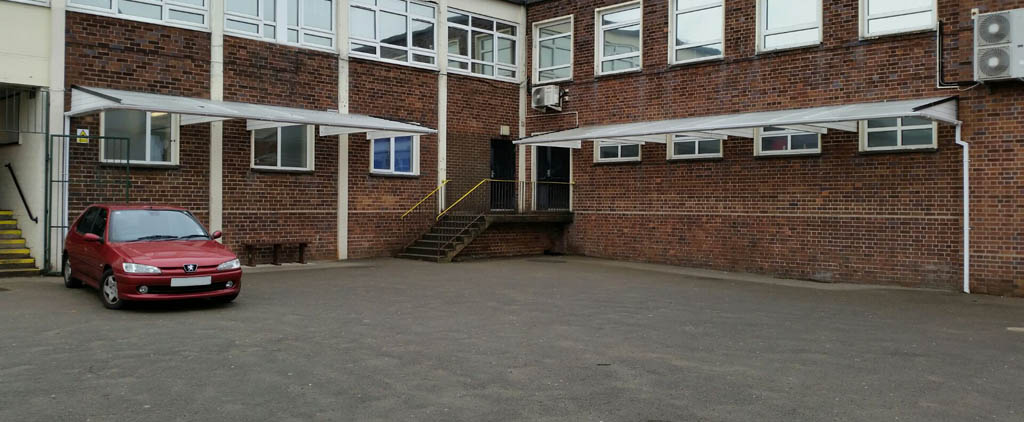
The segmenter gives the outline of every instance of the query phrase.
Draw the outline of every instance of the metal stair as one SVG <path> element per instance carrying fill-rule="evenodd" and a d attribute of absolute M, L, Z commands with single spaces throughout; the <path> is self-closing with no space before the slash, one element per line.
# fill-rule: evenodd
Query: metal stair
<path fill-rule="evenodd" d="M 28 248 L 12 212 L 8 210 L 0 210 L 0 277 L 8 277 L 31 276 L 39 275 L 40 271 L 36 266 L 35 260 L 31 256 Z"/>
<path fill-rule="evenodd" d="M 490 222 L 482 215 L 464 214 L 466 215 L 452 214 L 443 217 L 427 232 L 407 247 L 397 256 L 400 258 L 420 260 L 434 262 L 451 262 L 453 258 L 467 246 L 481 233 L 486 229 Z"/>

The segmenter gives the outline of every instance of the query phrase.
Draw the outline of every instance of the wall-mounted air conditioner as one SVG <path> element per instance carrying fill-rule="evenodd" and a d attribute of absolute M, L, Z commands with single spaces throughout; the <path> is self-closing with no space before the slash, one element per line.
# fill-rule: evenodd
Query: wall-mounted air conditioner
<path fill-rule="evenodd" d="M 535 87 L 532 90 L 531 101 L 532 107 L 538 110 L 545 111 L 549 109 L 559 111 L 561 111 L 561 88 L 555 85 L 547 85 L 543 86 Z"/>
<path fill-rule="evenodd" d="M 1024 8 L 999 12 L 980 14 L 975 17 L 974 46 L 975 81 L 993 81 L 1024 78 Z"/>

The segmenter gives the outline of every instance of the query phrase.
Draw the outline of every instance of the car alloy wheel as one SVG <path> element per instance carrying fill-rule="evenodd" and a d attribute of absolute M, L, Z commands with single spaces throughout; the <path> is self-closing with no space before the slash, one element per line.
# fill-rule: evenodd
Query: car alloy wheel
<path fill-rule="evenodd" d="M 101 285 L 101 296 L 106 306 L 113 309 L 120 308 L 124 302 L 118 297 L 117 284 L 113 274 L 107 273 L 105 276 Z"/>
<path fill-rule="evenodd" d="M 64 281 L 65 287 L 70 288 L 75 288 L 80 287 L 81 283 L 74 278 L 69 260 L 66 256 L 64 259 L 62 273 Z"/>

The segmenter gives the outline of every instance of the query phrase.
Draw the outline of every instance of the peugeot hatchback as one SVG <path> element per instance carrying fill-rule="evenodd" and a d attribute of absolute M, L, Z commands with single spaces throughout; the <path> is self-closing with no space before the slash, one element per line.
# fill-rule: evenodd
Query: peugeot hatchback
<path fill-rule="evenodd" d="M 180 208 L 155 206 L 94 205 L 89 207 L 75 221 L 66 239 L 63 255 L 63 275 L 66 288 L 75 288 L 84 283 L 97 289 L 104 306 L 111 309 L 120 309 L 128 302 L 207 298 L 227 303 L 238 297 L 240 291 L 242 271 L 237 256 L 216 240 L 221 237 L 220 231 L 210 234 L 189 211 Z"/>

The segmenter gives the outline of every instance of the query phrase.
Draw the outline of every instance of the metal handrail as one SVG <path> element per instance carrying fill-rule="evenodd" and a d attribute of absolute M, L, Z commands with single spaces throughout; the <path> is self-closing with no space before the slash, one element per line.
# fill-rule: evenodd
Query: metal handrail
<path fill-rule="evenodd" d="M 441 212 L 435 219 L 438 220 L 445 215 L 452 209 L 464 200 L 481 186 L 488 182 L 503 182 L 514 183 L 517 181 L 511 180 L 505 180 L 485 178 L 476 185 L 457 200 L 451 205 Z"/>
<path fill-rule="evenodd" d="M 452 244 L 457 238 L 461 236 L 475 224 L 484 216 L 482 215 L 478 215 L 472 220 L 456 234 L 450 237 L 447 242 L 437 249 L 437 255 L 439 259 L 444 251 L 446 251 L 447 246 Z"/>
<path fill-rule="evenodd" d="M 442 189 L 445 185 L 452 180 L 443 180 L 441 184 L 431 192 L 427 195 L 411 208 L 402 215 L 401 218 L 404 219 L 407 215 L 411 213 L 416 209 L 423 203 Z"/>
<path fill-rule="evenodd" d="M 12 163 L 8 163 L 4 166 L 7 167 L 12 177 L 14 183 L 20 196 L 27 213 L 31 221 L 38 224 L 38 218 L 34 216 L 30 209 L 19 182 L 13 168 Z"/>

